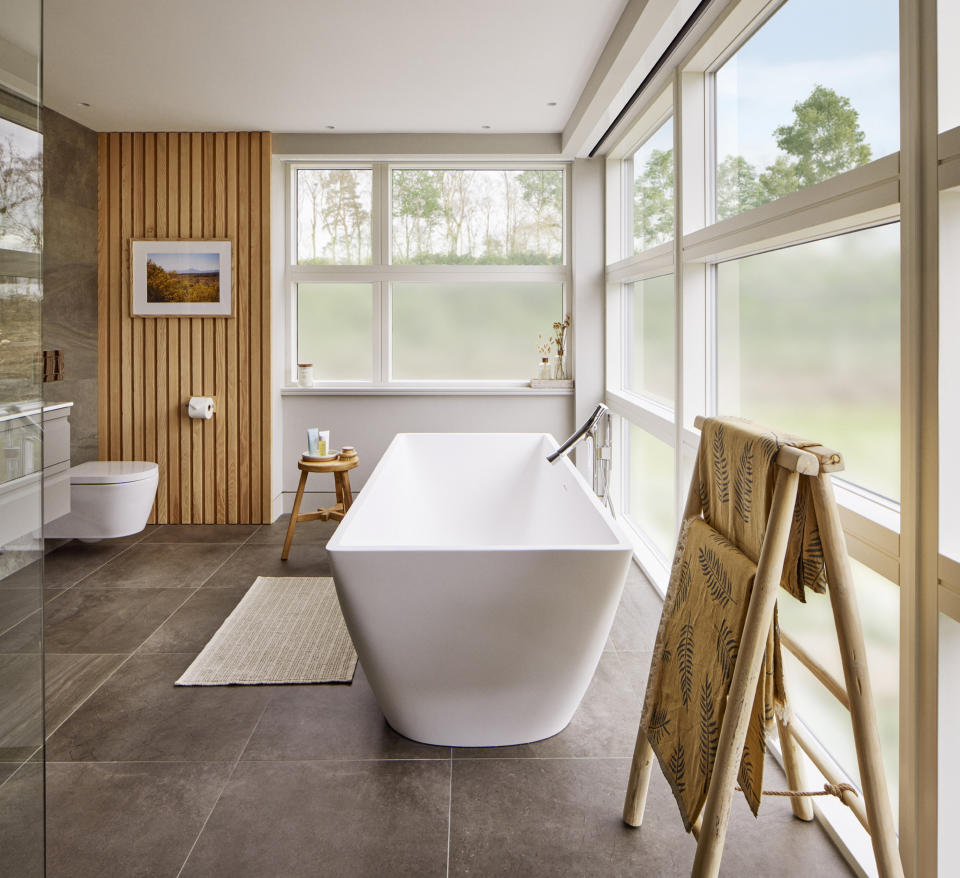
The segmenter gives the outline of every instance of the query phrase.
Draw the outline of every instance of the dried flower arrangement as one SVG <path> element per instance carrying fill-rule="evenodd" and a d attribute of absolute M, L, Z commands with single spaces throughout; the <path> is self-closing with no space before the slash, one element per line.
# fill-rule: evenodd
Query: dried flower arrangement
<path fill-rule="evenodd" d="M 553 339 L 550 338 L 544 341 L 542 334 L 538 333 L 537 352 L 543 357 L 548 357 L 551 353 L 553 343 Z"/>
<path fill-rule="evenodd" d="M 554 322 L 553 327 L 555 335 L 551 340 L 556 345 L 557 355 L 562 364 L 565 351 L 565 336 L 567 331 L 571 325 L 571 316 L 568 312 L 562 322 Z"/>

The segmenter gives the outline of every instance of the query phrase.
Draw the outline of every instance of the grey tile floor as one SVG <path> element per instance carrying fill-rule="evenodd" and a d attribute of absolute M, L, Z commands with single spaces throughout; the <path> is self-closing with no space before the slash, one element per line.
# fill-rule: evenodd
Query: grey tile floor
<path fill-rule="evenodd" d="M 299 526 L 289 562 L 279 561 L 286 521 L 268 526 L 171 526 L 150 528 L 137 538 L 91 545 L 69 543 L 46 557 L 48 875 L 52 878 L 179 876 L 255 878 L 422 876 L 680 876 L 688 874 L 695 853 L 662 776 L 655 771 L 643 828 L 626 829 L 619 818 L 660 603 L 639 572 L 632 570 L 609 642 L 590 689 L 568 729 L 551 739 L 518 747 L 464 750 L 421 745 L 394 734 L 382 718 L 361 666 L 351 686 L 176 688 L 172 686 L 258 575 L 328 575 L 324 545 L 333 525 L 315 522 Z M 797 823 L 783 801 L 768 802 L 756 821 L 738 796 L 723 863 L 723 875 L 850 875 L 820 826 Z M 36 780 L 29 765 L 11 773 L 0 769 L 0 822 L 8 811 L 3 794 Z M 18 654 L 22 637 L 15 628 L 0 636 L 0 656 Z M 16 846 L 2 855 L 0 875 L 19 875 Z M 768 785 L 784 783 L 779 770 L 770 763 Z"/>

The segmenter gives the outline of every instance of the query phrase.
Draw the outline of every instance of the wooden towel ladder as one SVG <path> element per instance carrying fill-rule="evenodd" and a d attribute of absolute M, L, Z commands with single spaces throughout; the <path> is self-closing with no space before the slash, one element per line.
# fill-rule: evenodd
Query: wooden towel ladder
<path fill-rule="evenodd" d="M 780 587 L 789 533 L 800 477 L 810 478 L 827 573 L 828 587 L 845 677 L 845 687 L 786 637 L 782 642 L 823 681 L 850 711 L 864 799 L 845 791 L 842 798 L 869 833 L 880 878 L 902 878 L 903 872 L 885 779 L 863 635 L 841 521 L 829 473 L 843 470 L 839 455 L 818 445 L 804 450 L 784 445 L 778 454 L 774 493 L 722 724 L 717 753 L 704 807 L 693 829 L 698 845 L 691 878 L 711 878 L 718 875 L 739 767 L 764 652 Z M 832 785 L 841 784 L 830 759 L 811 737 L 790 722 L 789 708 L 778 728 L 785 770 L 791 790 L 804 789 L 801 748 Z M 643 726 L 639 727 L 623 813 L 624 823 L 634 827 L 641 826 L 654 756 Z M 683 520 L 701 515 L 699 475 L 695 468 L 684 511 Z M 808 821 L 814 817 L 810 798 L 792 798 L 794 815 Z M 705 420 L 698 416 L 695 424 L 699 429 Z"/>

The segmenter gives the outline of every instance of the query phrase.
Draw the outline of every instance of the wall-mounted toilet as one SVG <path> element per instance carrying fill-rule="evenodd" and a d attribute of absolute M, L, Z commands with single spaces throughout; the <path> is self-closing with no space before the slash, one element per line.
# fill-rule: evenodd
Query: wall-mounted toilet
<path fill-rule="evenodd" d="M 52 521 L 44 527 L 44 536 L 50 538 L 74 538 L 84 540 L 95 540 L 120 537 L 139 532 L 146 525 L 156 492 L 158 481 L 158 464 L 154 462 L 130 461 L 91 461 L 69 468 L 71 512 Z"/>

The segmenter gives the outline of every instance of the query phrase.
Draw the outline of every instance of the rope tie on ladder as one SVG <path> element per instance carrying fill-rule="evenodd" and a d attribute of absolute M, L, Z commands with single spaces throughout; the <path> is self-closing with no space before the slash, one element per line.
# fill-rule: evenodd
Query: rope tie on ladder
<path fill-rule="evenodd" d="M 858 791 L 852 785 L 845 783 L 833 784 L 828 782 L 824 784 L 823 791 L 789 791 L 763 790 L 761 795 L 768 796 L 790 797 L 792 798 L 805 797 L 834 796 L 843 801 L 843 797 L 844 793 L 849 792 L 858 796 Z M 741 786 L 737 786 L 736 791 L 742 792 Z"/>

